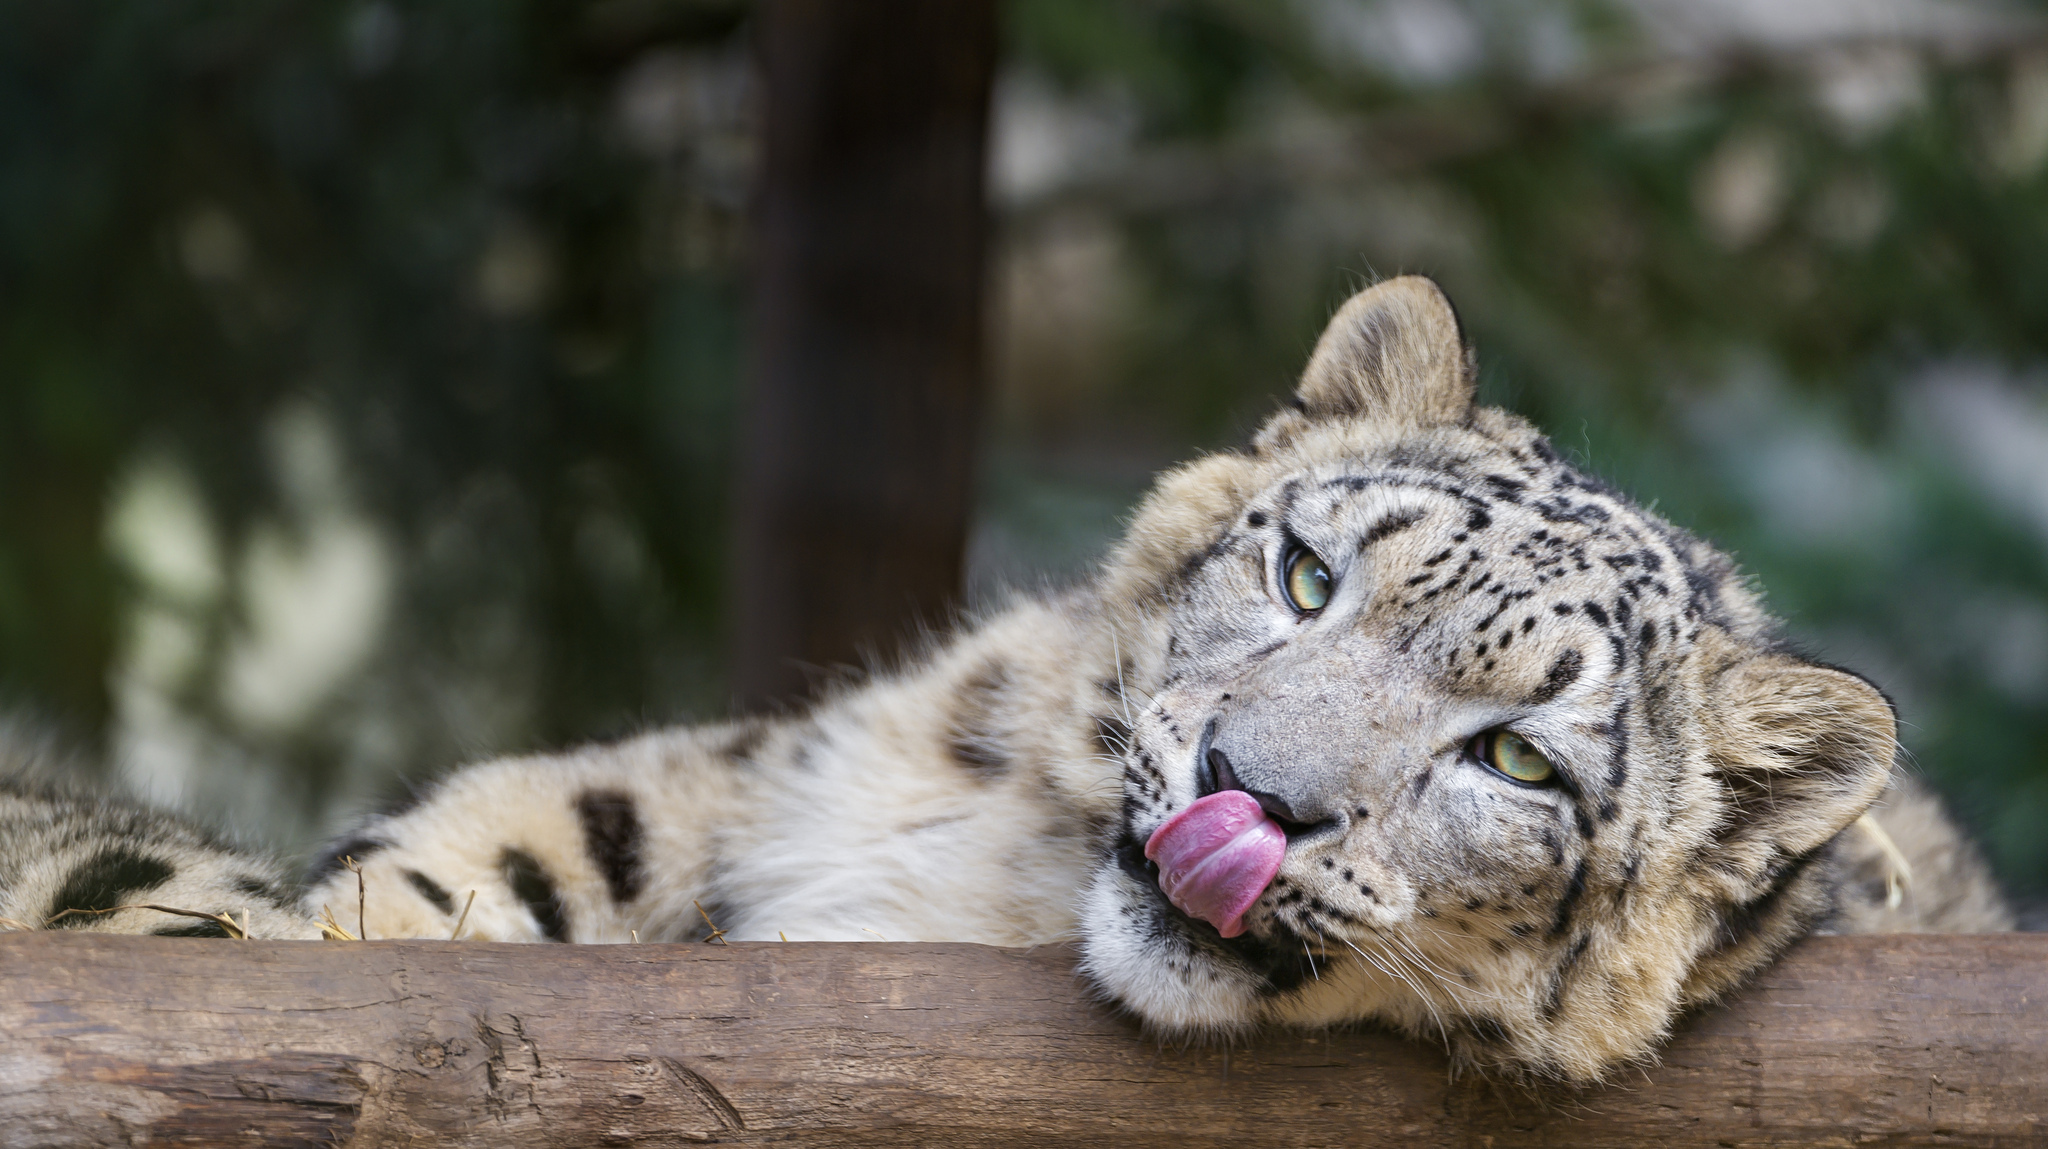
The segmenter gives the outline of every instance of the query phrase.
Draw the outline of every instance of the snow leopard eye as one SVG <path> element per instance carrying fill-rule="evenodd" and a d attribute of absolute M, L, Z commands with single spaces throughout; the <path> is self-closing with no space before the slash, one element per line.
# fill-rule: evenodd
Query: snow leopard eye
<path fill-rule="evenodd" d="M 1287 596 L 1296 608 L 1306 613 L 1314 613 L 1327 604 L 1331 595 L 1332 579 L 1327 567 L 1315 553 L 1305 548 L 1298 548 L 1288 559 L 1284 568 L 1284 583 Z"/>
<path fill-rule="evenodd" d="M 1513 781 L 1529 785 L 1543 785 L 1555 780 L 1555 770 L 1551 762 L 1530 742 L 1508 730 L 1497 728 L 1482 733 L 1473 739 L 1470 751 L 1478 761 Z"/>

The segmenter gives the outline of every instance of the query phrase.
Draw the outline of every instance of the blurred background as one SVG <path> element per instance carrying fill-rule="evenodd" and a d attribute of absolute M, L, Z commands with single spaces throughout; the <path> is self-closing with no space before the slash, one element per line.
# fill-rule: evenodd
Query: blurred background
<path fill-rule="evenodd" d="M 740 0 L 315 0 L 294 4 L 0 0 L 0 712 L 80 750 L 79 767 L 298 850 L 343 818 L 462 761 L 720 715 L 751 694 L 735 677 L 734 585 L 778 566 L 775 552 L 734 547 L 759 238 L 748 222 L 762 156 L 761 12 Z M 1481 353 L 1483 397 L 1533 417 L 1576 459 L 1737 554 L 1808 649 L 1873 676 L 1898 702 L 1913 759 L 1981 839 L 2008 888 L 2037 907 L 2048 897 L 2048 18 L 2030 6 L 1862 0 L 1002 0 L 987 121 L 984 381 L 972 405 L 963 602 L 1085 574 L 1155 471 L 1198 450 L 1240 442 L 1285 393 L 1333 306 L 1374 277 L 1420 270 L 1445 283 Z"/>

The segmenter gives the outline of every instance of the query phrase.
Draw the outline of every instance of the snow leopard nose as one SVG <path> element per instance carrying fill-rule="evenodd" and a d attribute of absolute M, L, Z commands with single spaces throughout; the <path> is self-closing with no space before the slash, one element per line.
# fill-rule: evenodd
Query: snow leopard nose
<path fill-rule="evenodd" d="M 1341 828 L 1341 814 L 1319 812 L 1318 807 L 1305 805 L 1300 795 L 1292 796 L 1244 784 L 1238 775 L 1228 755 L 1222 748 L 1210 745 L 1198 766 L 1197 773 L 1198 798 L 1226 790 L 1240 790 L 1253 798 L 1270 818 L 1280 826 L 1290 842 Z"/>

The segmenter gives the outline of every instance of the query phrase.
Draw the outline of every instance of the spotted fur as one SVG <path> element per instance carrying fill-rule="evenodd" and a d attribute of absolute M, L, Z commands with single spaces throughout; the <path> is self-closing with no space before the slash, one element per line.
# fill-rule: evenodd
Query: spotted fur
<path fill-rule="evenodd" d="M 0 919 L 0 929 L 33 928 L 220 938 L 232 936 L 220 921 L 145 908 L 155 905 L 202 914 L 226 914 L 257 938 L 313 938 L 319 932 L 299 910 L 297 887 L 278 860 L 234 844 L 187 822 L 133 804 L 81 795 L 12 777 L 0 777 Z"/>
<path fill-rule="evenodd" d="M 1810 930 L 2009 929 L 2010 917 L 1976 857 L 1924 793 L 1898 776 L 1891 706 L 1867 681 L 1794 652 L 1730 559 L 1570 464 L 1524 420 L 1473 404 L 1471 360 L 1450 307 L 1433 283 L 1409 277 L 1380 284 L 1348 302 L 1320 341 L 1295 398 L 1244 450 L 1216 453 L 1163 476 L 1096 577 L 1064 595 L 1020 601 L 914 659 L 782 720 L 662 731 L 615 745 L 469 766 L 402 808 L 363 820 L 328 852 L 362 864 L 370 935 L 596 942 L 693 938 L 959 940 L 1012 946 L 1078 937 L 1093 984 L 1155 1027 L 1195 1035 L 1372 1019 L 1454 1047 L 1465 1062 L 1501 1072 L 1590 1081 L 1650 1052 L 1682 1010 L 1713 1000 Z M 1142 847 L 1163 821 L 1218 787 L 1250 791 L 1288 833 L 1281 870 L 1230 940 L 1167 903 Z M 1511 726 L 1555 762 L 1556 784 L 1532 788 L 1490 771 L 1466 750 L 1476 733 Z M 1285 598 L 1281 568 L 1296 548 L 1311 548 L 1335 576 L 1329 604 L 1306 614 Z M 314 866 L 306 907 L 354 904 L 356 875 L 329 861 Z"/>

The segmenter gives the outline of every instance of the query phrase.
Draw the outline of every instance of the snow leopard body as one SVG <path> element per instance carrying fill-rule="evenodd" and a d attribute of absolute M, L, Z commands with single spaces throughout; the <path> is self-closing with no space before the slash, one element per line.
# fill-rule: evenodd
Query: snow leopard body
<path fill-rule="evenodd" d="M 1682 1011 L 1715 999 L 1809 931 L 2006 930 L 2012 920 L 1977 855 L 1923 790 L 1900 773 L 1892 707 L 1867 681 L 1794 652 L 1731 560 L 1566 461 L 1524 420 L 1474 403 L 1472 360 L 1449 304 L 1431 282 L 1411 276 L 1362 291 L 1329 324 L 1293 400 L 1243 449 L 1210 455 L 1162 476 L 1095 577 L 1067 592 L 1024 599 L 788 717 L 659 731 L 614 744 L 472 765 L 347 831 L 311 866 L 299 913 L 266 910 L 254 932 L 305 937 L 320 913 L 354 925 L 360 876 L 367 936 L 582 942 L 728 940 L 1077 941 L 1093 985 L 1161 1031 L 1200 1035 L 1370 1019 L 1452 1045 L 1464 1062 L 1502 1072 L 1591 1081 L 1649 1053 Z M 10 796 L 0 831 L 0 907 L 27 924 L 149 933 L 184 926 L 152 911 L 59 915 L 139 899 L 233 912 L 276 872 L 170 822 Z M 1217 789 L 1244 789 L 1286 835 L 1285 856 L 1234 938 L 1170 903 L 1145 848 L 1163 823 Z M 1539 786 L 1502 775 L 1472 748 L 1502 730 L 1539 749 L 1555 773 Z M 1307 553 L 1328 573 L 1329 599 L 1310 610 L 1289 599 L 1287 565 Z M 84 897 L 79 874 L 116 871 Z"/>

